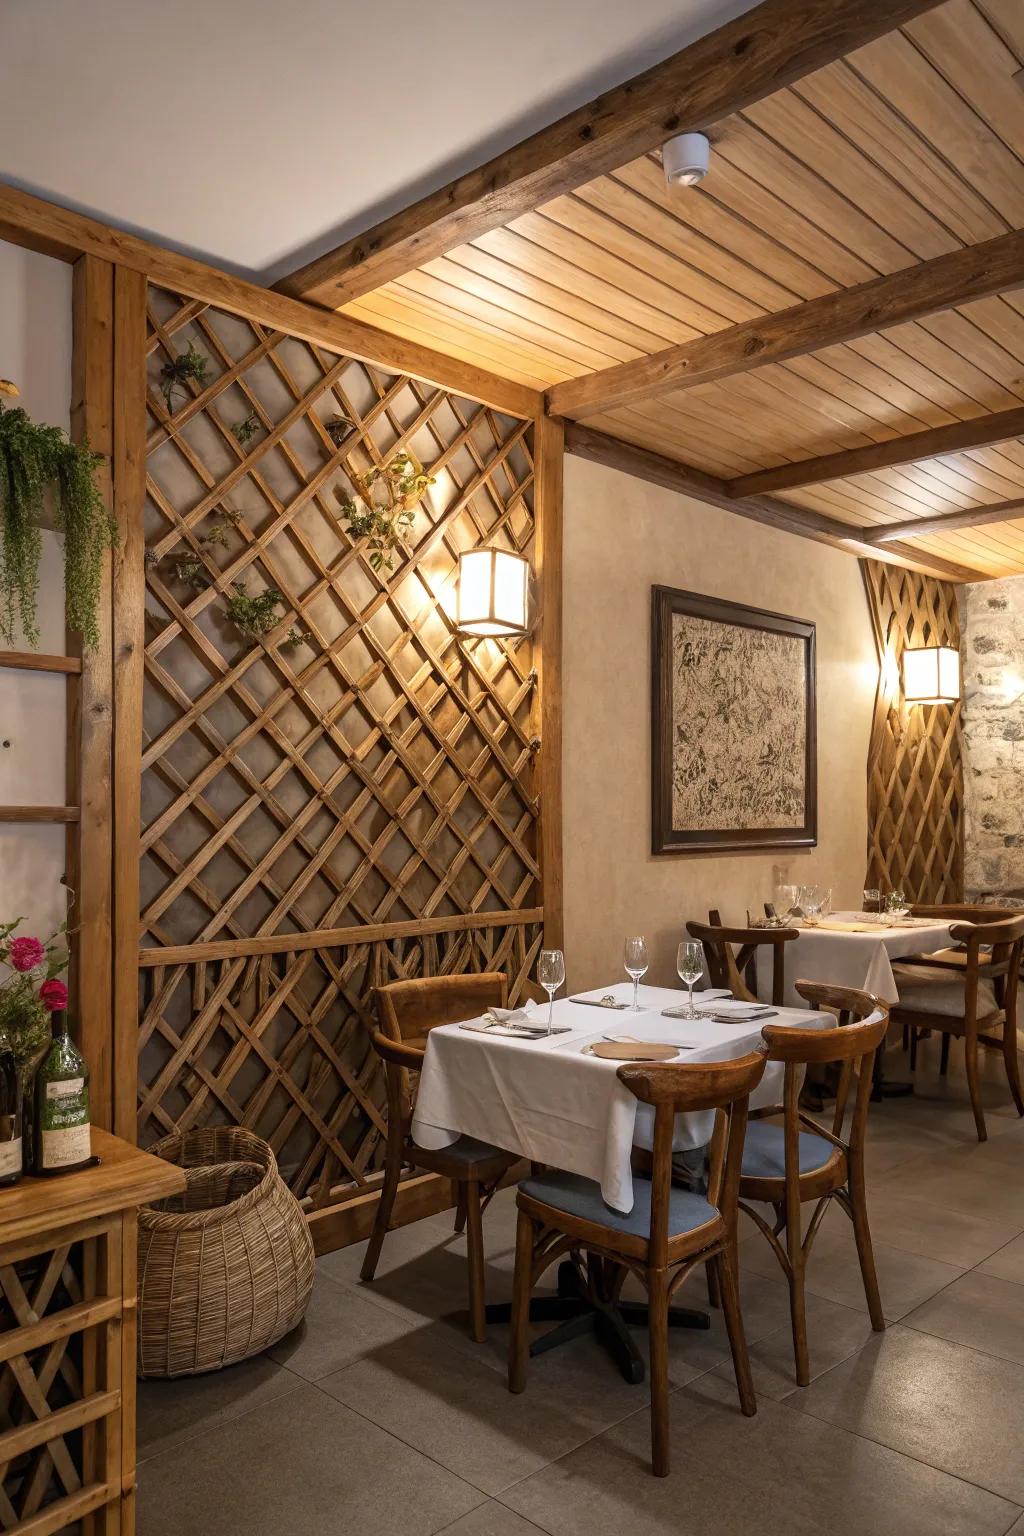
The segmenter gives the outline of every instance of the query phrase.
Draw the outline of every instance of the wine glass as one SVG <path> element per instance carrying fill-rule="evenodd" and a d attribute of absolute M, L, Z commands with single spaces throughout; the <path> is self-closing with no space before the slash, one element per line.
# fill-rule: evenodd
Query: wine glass
<path fill-rule="evenodd" d="M 649 958 L 644 936 L 634 936 L 626 939 L 624 947 L 624 967 L 634 984 L 632 1012 L 636 1013 L 641 1011 L 638 1001 L 638 991 L 639 981 L 649 968 Z"/>
<path fill-rule="evenodd" d="M 688 1006 L 684 1018 L 695 1019 L 699 1016 L 693 1005 L 693 989 L 696 982 L 702 978 L 704 967 L 703 953 L 701 943 L 694 941 L 685 941 L 678 944 L 676 966 L 679 977 L 689 988 Z"/>
<path fill-rule="evenodd" d="M 540 952 L 538 964 L 537 981 L 549 995 L 549 1010 L 547 1024 L 547 1033 L 551 1035 L 553 1024 L 553 1003 L 555 993 L 565 981 L 565 968 L 563 952 L 559 949 L 545 949 Z"/>

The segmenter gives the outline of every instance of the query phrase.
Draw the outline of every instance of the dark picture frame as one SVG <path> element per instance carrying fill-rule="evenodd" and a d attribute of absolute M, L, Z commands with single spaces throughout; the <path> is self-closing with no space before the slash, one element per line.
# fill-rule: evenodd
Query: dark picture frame
<path fill-rule="evenodd" d="M 806 847 L 817 843 L 816 662 L 815 623 L 729 601 L 662 586 L 653 586 L 651 656 L 652 680 L 652 850 L 653 854 Z M 675 766 L 673 632 L 677 618 L 709 621 L 728 630 L 752 630 L 799 639 L 803 648 L 803 717 L 804 729 L 802 822 L 799 826 L 730 826 L 726 828 L 682 827 L 673 825 L 673 790 Z M 752 713 L 755 702 L 756 678 L 750 680 Z M 729 707 L 742 709 L 744 703 L 733 696 Z M 733 680 L 733 687 L 743 687 L 743 677 Z M 766 741 L 765 751 L 775 750 Z"/>

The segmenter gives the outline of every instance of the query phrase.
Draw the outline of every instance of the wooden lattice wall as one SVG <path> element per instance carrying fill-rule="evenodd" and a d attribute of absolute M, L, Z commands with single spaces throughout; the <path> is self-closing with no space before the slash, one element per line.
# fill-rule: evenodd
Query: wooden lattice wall
<path fill-rule="evenodd" d="M 924 902 L 963 900 L 963 786 L 960 704 L 908 706 L 903 695 L 901 659 L 905 648 L 939 644 L 960 648 L 956 587 L 914 571 L 875 561 L 861 561 L 879 665 L 879 674 L 868 759 L 868 856 L 865 886 L 903 890 L 912 899 Z"/>
<path fill-rule="evenodd" d="M 145 675 L 142 705 L 138 1130 L 140 1141 L 210 1122 L 244 1123 L 269 1140 L 293 1189 L 311 1212 L 324 1211 L 372 1187 L 382 1154 L 383 1091 L 367 1032 L 375 983 L 408 975 L 500 966 L 520 992 L 541 942 L 538 659 L 532 642 L 459 641 L 450 620 L 458 552 L 486 544 L 534 556 L 534 423 L 152 286 L 148 293 L 145 551 Z M 435 477 L 393 571 L 373 569 L 364 540 L 350 537 L 334 492 L 405 448 Z M 236 585 L 281 593 L 278 621 L 268 633 L 249 640 L 228 619 L 225 604 Z M 207 378 L 165 403 L 159 370 L 191 345 L 208 360 Z"/>

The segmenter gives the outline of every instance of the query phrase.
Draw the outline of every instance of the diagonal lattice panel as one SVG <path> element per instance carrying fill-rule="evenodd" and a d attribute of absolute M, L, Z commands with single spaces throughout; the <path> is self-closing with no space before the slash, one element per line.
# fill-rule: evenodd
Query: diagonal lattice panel
<path fill-rule="evenodd" d="M 532 423 L 153 287 L 149 305 L 145 657 L 140 936 L 146 955 L 140 1047 L 139 1127 L 145 1139 L 212 1120 L 246 1124 L 268 1137 L 302 1196 L 318 1205 L 370 1177 L 379 1157 L 381 1093 L 364 1028 L 378 976 L 508 960 L 521 986 L 540 938 L 529 925 L 539 903 L 533 643 L 457 640 L 450 620 L 459 552 L 492 545 L 532 557 L 534 541 Z M 405 452 L 433 478 L 389 567 L 375 568 L 366 541 L 352 535 L 341 504 L 367 472 L 384 467 Z M 287 951 L 288 936 L 366 927 L 379 933 L 372 943 Z M 266 627 L 246 630 L 233 620 L 229 604 L 265 595 Z M 388 924 L 422 936 L 389 948 Z"/>

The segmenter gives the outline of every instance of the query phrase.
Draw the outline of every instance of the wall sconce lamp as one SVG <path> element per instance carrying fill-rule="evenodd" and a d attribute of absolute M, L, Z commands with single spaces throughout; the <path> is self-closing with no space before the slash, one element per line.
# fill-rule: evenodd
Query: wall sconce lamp
<path fill-rule="evenodd" d="M 459 555 L 456 603 L 456 627 L 459 633 L 467 636 L 504 638 L 522 636 L 527 632 L 527 613 L 529 564 L 522 556 L 499 550 L 483 549 L 464 552 Z"/>
<path fill-rule="evenodd" d="M 960 659 L 958 650 L 944 646 L 932 646 L 904 651 L 902 660 L 904 696 L 908 704 L 956 703 L 960 698 Z"/>

